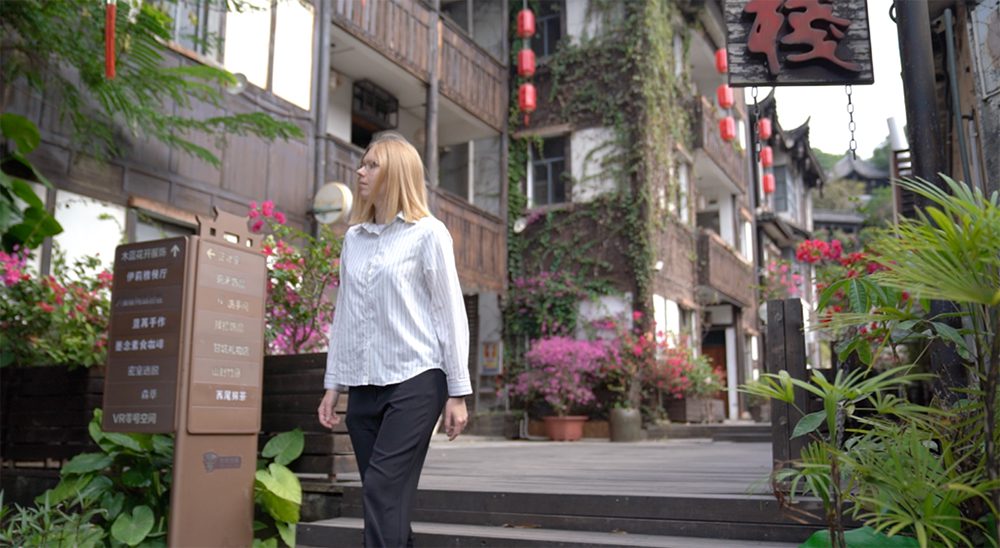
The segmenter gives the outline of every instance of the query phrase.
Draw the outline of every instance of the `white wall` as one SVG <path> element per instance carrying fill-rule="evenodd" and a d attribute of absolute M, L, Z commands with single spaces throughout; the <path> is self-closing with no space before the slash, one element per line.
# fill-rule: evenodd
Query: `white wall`
<path fill-rule="evenodd" d="M 590 1 L 585 0 L 566 0 L 565 4 L 566 8 L 566 33 L 573 41 L 578 43 L 580 39 L 591 38 L 600 34 L 606 24 L 605 20 L 608 16 L 617 19 L 623 16 L 623 3 L 615 4 L 607 15 L 603 14 L 588 13 Z"/>
<path fill-rule="evenodd" d="M 570 147 L 571 155 L 570 164 L 571 174 L 573 178 L 572 193 L 572 201 L 579 203 L 588 202 L 601 195 L 615 190 L 616 186 L 614 180 L 601 164 L 604 158 L 615 151 L 615 147 L 611 144 L 614 139 L 614 129 L 607 128 L 587 128 L 572 133 Z"/>
<path fill-rule="evenodd" d="M 616 295 L 604 296 L 593 299 L 581 301 L 578 306 L 578 322 L 575 336 L 581 340 L 589 336 L 586 327 L 593 321 L 609 318 L 626 322 L 625 327 L 630 329 L 632 324 L 631 304 L 632 295 L 627 293 L 622 295 Z M 600 333 L 604 336 L 614 336 L 614 333 Z"/>

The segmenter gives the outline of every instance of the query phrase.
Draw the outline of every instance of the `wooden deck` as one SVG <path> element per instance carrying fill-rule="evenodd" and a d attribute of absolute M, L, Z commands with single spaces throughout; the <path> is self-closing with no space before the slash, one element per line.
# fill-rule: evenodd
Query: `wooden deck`
<path fill-rule="evenodd" d="M 671 495 L 760 495 L 772 499 L 768 493 L 767 476 L 771 468 L 771 443 L 713 442 L 707 439 L 688 439 L 623 443 L 590 440 L 567 442 L 504 441 L 480 438 L 459 438 L 452 443 L 439 434 L 432 442 L 421 478 L 420 489 L 441 490 L 648 496 Z M 359 481 L 356 474 L 339 474 L 338 479 L 353 483 Z"/>

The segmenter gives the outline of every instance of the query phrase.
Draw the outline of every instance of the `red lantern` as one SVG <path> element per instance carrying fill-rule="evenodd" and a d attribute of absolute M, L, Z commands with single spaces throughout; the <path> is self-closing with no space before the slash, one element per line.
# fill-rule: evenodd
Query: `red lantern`
<path fill-rule="evenodd" d="M 718 49 L 715 53 L 715 64 L 716 68 L 719 73 L 726 73 L 728 70 L 728 66 L 727 53 L 725 49 Z"/>
<path fill-rule="evenodd" d="M 760 141 L 765 141 L 771 137 L 772 133 L 772 127 L 771 122 L 769 118 L 762 118 L 758 120 L 758 133 Z"/>
<path fill-rule="evenodd" d="M 517 67 L 518 75 L 524 77 L 530 77 L 535 73 L 536 67 L 536 60 L 534 52 L 529 48 L 524 48 L 518 52 L 517 63 Z"/>
<path fill-rule="evenodd" d="M 722 108 L 727 109 L 731 108 L 734 103 L 734 94 L 733 89 L 726 84 L 722 84 L 717 87 L 717 97 L 718 103 Z"/>
<path fill-rule="evenodd" d="M 763 168 L 771 167 L 773 164 L 773 151 L 770 146 L 766 146 L 761 149 L 760 154 L 760 161 Z"/>
<path fill-rule="evenodd" d="M 523 9 L 519 11 L 517 18 L 517 33 L 520 38 L 528 38 L 534 35 L 536 31 L 535 24 L 535 18 L 533 12 L 528 9 Z"/>
<path fill-rule="evenodd" d="M 775 178 L 773 173 L 765 173 L 762 178 L 763 186 L 763 190 L 765 194 L 769 194 L 774 193 L 775 189 Z"/>
<path fill-rule="evenodd" d="M 522 83 L 519 88 L 519 106 L 520 110 L 526 113 L 530 113 L 534 111 L 537 105 L 536 96 L 536 89 L 532 83 Z"/>
<path fill-rule="evenodd" d="M 115 57 L 116 49 L 116 43 L 115 39 L 116 33 L 116 0 L 106 0 L 105 21 L 105 74 L 107 79 L 114 79 L 116 75 L 116 61 Z"/>
<path fill-rule="evenodd" d="M 735 139 L 736 135 L 736 126 L 734 118 L 730 116 L 727 116 L 719 121 L 719 128 L 721 137 L 724 141 L 729 142 Z"/>

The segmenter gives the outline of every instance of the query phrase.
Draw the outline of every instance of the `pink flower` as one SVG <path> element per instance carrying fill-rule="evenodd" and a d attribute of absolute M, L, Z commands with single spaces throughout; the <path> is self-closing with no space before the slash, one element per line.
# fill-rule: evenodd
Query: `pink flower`
<path fill-rule="evenodd" d="M 54 311 L 54 306 L 48 303 L 43 302 L 39 302 L 38 307 L 44 311 L 50 313 Z"/>
<path fill-rule="evenodd" d="M 278 223 L 282 225 L 286 223 L 286 218 L 284 213 L 280 212 L 275 212 L 274 214 L 274 218 Z"/>
<path fill-rule="evenodd" d="M 251 231 L 255 233 L 259 233 L 263 229 L 264 223 L 265 222 L 261 219 L 257 219 L 252 225 L 251 227 Z"/>
<path fill-rule="evenodd" d="M 267 200 L 262 203 L 260 208 L 261 214 L 265 217 L 271 217 L 274 213 L 274 204 L 271 200 Z"/>
<path fill-rule="evenodd" d="M 248 213 L 248 217 L 251 219 L 255 219 L 258 218 L 259 214 L 258 210 L 254 209 L 250 209 Z"/>

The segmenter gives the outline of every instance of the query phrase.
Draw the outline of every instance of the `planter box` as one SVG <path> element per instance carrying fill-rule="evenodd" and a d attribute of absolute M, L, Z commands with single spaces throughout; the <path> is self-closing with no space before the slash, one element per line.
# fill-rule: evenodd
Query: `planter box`
<path fill-rule="evenodd" d="M 79 367 L 72 370 L 67 366 L 17 367 L 10 366 L 0 369 L 0 458 L 7 467 L 27 466 L 37 468 L 60 468 L 63 462 L 80 453 L 97 450 L 96 446 L 90 437 L 88 429 L 95 408 L 101 407 L 104 383 L 104 367 L 85 368 Z"/>
<path fill-rule="evenodd" d="M 67 460 L 80 453 L 96 450 L 87 429 L 95 408 L 103 404 L 104 367 L 70 369 L 64 366 L 22 368 L 8 367 L 0 369 L 0 457 L 6 467 L 58 468 Z M 306 434 L 303 455 L 290 466 L 295 472 L 327 475 L 331 478 L 340 473 L 357 471 L 350 440 L 343 420 L 333 432 L 319 425 L 316 411 L 323 393 L 326 353 L 265 357 L 264 364 L 261 446 L 273 435 L 299 427 Z M 339 400 L 338 413 L 346 412 L 347 398 L 345 394 Z"/>
<path fill-rule="evenodd" d="M 685 398 L 672 400 L 666 408 L 668 416 L 672 422 L 708 423 L 721 422 L 725 419 L 723 400 L 711 398 Z"/>

